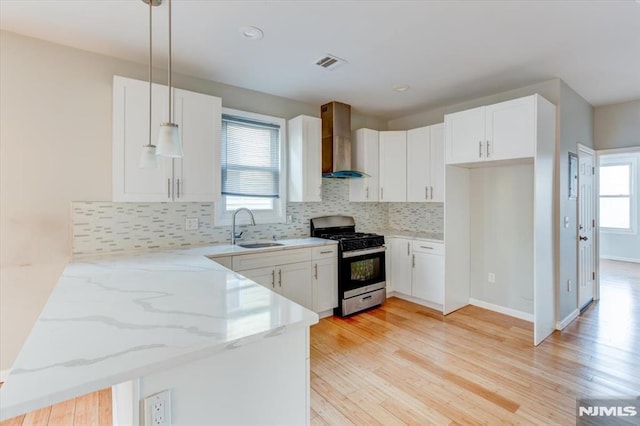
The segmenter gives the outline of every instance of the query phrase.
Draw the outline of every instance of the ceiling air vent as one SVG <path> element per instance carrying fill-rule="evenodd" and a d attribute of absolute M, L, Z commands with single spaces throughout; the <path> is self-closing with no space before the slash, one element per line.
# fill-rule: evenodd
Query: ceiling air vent
<path fill-rule="evenodd" d="M 346 63 L 345 60 L 332 55 L 327 54 L 327 55 L 317 60 L 315 63 L 319 66 L 328 70 L 332 70 Z"/>

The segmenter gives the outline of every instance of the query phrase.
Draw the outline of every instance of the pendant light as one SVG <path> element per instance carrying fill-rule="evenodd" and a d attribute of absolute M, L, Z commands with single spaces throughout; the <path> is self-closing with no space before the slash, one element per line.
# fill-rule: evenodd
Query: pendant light
<path fill-rule="evenodd" d="M 157 152 L 159 156 L 178 158 L 182 157 L 183 153 L 179 127 L 172 120 L 172 112 L 173 108 L 172 101 L 172 87 L 171 83 L 172 71 L 172 52 L 171 48 L 172 44 L 172 17 L 171 0 L 168 0 L 168 13 L 169 17 L 168 32 L 169 39 L 168 50 L 168 89 L 169 93 L 168 102 L 168 122 L 160 124 L 160 128 Z"/>
<path fill-rule="evenodd" d="M 153 79 L 152 54 L 152 12 L 153 6 L 156 6 L 160 4 L 161 0 L 150 0 L 146 1 L 142 1 L 149 4 L 149 73 L 148 71 L 149 79 L 149 118 L 148 141 L 147 145 L 144 145 L 140 156 L 139 167 L 146 169 L 153 169 L 158 168 L 158 160 L 156 150 L 156 146 L 152 144 L 152 83 Z"/>

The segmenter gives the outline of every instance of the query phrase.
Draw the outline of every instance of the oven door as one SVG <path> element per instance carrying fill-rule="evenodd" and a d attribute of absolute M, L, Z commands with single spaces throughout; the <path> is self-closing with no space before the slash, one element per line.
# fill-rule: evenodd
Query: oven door
<path fill-rule="evenodd" d="M 386 248 L 384 246 L 375 248 L 346 252 L 342 253 L 339 271 L 339 287 L 342 294 L 357 289 L 369 286 L 373 284 L 384 284 L 386 279 L 385 262 L 385 252 Z"/>

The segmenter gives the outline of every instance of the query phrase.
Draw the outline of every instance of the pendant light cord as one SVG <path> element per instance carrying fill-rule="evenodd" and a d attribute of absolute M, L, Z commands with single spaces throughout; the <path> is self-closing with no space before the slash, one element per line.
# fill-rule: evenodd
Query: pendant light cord
<path fill-rule="evenodd" d="M 173 124 L 172 115 L 172 4 L 171 0 L 168 0 L 168 11 L 169 15 L 168 32 L 169 39 L 168 48 L 168 77 L 169 99 L 169 122 Z"/>
<path fill-rule="evenodd" d="M 152 66 L 152 17 L 153 1 L 149 0 L 149 74 L 149 135 L 149 139 L 148 146 L 153 146 L 152 141 L 152 79 L 153 75 Z"/>

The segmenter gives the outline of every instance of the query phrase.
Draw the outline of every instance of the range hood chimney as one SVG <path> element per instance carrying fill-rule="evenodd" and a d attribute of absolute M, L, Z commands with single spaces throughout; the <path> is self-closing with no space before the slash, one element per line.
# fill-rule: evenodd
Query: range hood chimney
<path fill-rule="evenodd" d="M 367 175 L 363 173 L 352 169 L 351 158 L 351 106 L 346 104 L 334 101 L 321 106 L 322 134 L 322 168 L 323 178 L 359 178 Z"/>

